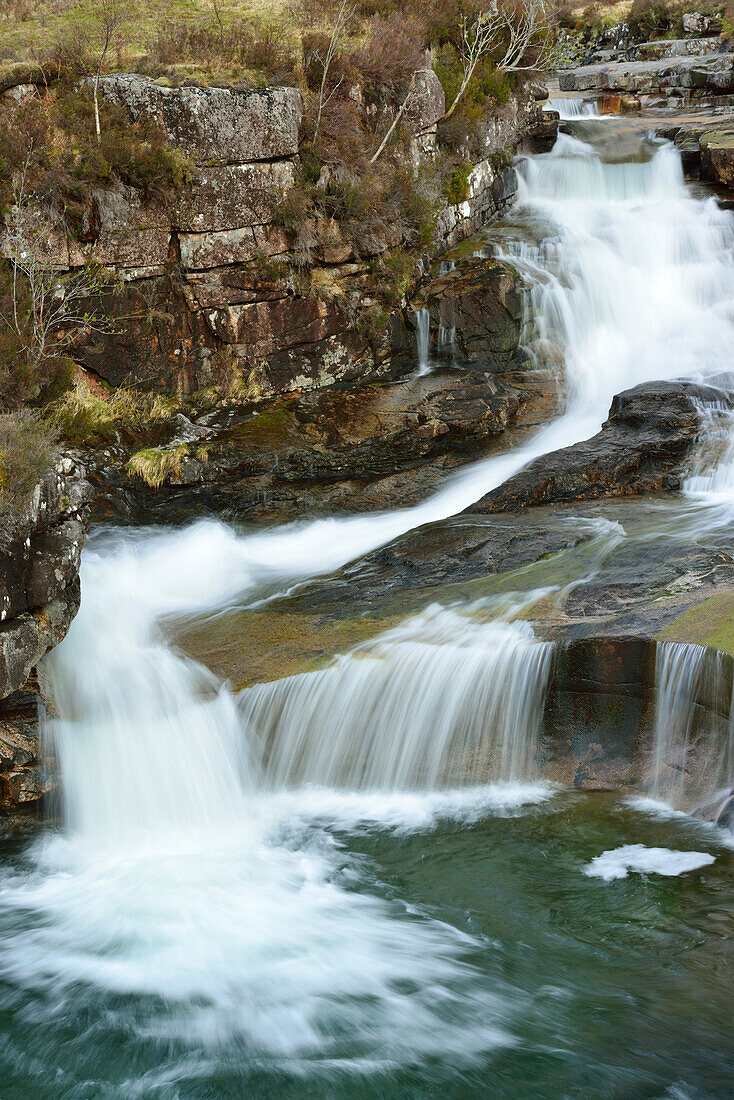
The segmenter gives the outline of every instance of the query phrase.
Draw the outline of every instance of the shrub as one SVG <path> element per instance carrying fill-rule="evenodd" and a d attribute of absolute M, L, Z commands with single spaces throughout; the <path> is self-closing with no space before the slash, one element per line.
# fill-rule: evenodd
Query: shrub
<path fill-rule="evenodd" d="M 677 8 L 664 0 L 633 0 L 628 22 L 633 37 L 648 40 L 663 36 L 670 31 L 679 19 L 679 14 Z"/>
<path fill-rule="evenodd" d="M 0 416 L 0 550 L 6 550 L 21 530 L 37 484 L 52 469 L 57 455 L 54 433 L 46 422 L 37 415 L 26 410 Z"/>
<path fill-rule="evenodd" d="M 453 205 L 465 201 L 469 196 L 469 175 L 473 166 L 468 162 L 465 162 L 454 170 L 448 178 L 445 187 L 445 193 L 447 201 Z"/>
<path fill-rule="evenodd" d="M 168 145 L 164 132 L 152 118 L 132 122 L 123 108 L 113 104 L 104 104 L 101 142 L 96 141 L 92 100 L 83 89 L 63 83 L 42 97 L 33 97 L 6 114 L 5 125 L 0 136 L 0 203 L 10 202 L 12 178 L 27 162 L 28 184 L 38 202 L 64 219 L 68 227 L 87 239 L 90 232 L 90 188 L 106 188 L 118 181 L 138 189 L 145 201 L 164 197 L 170 190 L 182 187 L 191 177 L 193 169 L 189 161 Z"/>
<path fill-rule="evenodd" d="M 250 83 L 268 83 L 291 84 L 295 83 L 296 51 L 287 27 L 279 22 L 266 23 L 220 15 L 203 24 L 181 19 L 170 19 L 160 24 L 148 43 L 148 54 L 141 68 L 158 76 L 166 66 L 180 67 L 183 62 L 189 62 L 208 70 L 227 70 Z"/>

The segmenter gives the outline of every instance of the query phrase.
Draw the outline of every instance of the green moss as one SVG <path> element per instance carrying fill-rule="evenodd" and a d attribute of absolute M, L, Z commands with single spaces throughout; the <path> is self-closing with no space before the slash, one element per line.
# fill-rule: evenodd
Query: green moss
<path fill-rule="evenodd" d="M 734 654 L 734 591 L 728 591 L 711 597 L 682 615 L 657 635 L 657 641 L 676 641 L 711 646 Z"/>
<path fill-rule="evenodd" d="M 273 407 L 226 431 L 221 438 L 226 445 L 233 443 L 248 448 L 268 447 L 286 443 L 290 438 L 293 427 L 292 413 L 286 403 L 278 403 Z"/>
<path fill-rule="evenodd" d="M 249 610 L 230 614 L 196 626 L 186 628 L 175 638 L 177 645 L 196 660 L 206 665 L 219 677 L 230 681 L 236 690 L 261 682 L 266 682 L 326 667 L 337 654 L 347 652 L 355 646 L 391 628 L 399 621 L 399 617 L 385 617 L 365 616 L 324 621 L 323 615 Z"/>
<path fill-rule="evenodd" d="M 463 202 L 469 198 L 469 176 L 473 166 L 468 162 L 464 162 L 455 169 L 447 179 L 445 187 L 445 192 L 446 198 L 450 205 L 454 205 Z"/>

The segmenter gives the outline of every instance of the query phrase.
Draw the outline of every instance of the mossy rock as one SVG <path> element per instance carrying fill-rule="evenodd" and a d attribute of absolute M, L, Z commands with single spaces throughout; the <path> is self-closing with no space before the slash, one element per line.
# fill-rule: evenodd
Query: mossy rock
<path fill-rule="evenodd" d="M 713 647 L 734 655 L 734 591 L 729 590 L 711 597 L 682 615 L 657 635 L 657 640 L 698 644 Z"/>
<path fill-rule="evenodd" d="M 329 620 L 318 614 L 297 614 L 273 610 L 259 611 L 247 610 L 233 612 L 199 624 L 184 626 L 174 640 L 185 653 L 206 666 L 219 678 L 229 681 L 237 692 L 256 683 L 275 680 L 324 667 L 338 654 L 344 652 L 394 626 L 400 617 L 356 616 Z"/>

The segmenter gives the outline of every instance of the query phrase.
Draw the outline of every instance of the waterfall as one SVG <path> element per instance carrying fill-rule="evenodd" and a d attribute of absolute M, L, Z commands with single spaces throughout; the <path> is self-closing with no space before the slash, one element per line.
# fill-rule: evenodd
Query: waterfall
<path fill-rule="evenodd" d="M 550 97 L 544 106 L 545 110 L 558 112 L 560 120 L 577 120 L 583 118 L 600 118 L 597 101 L 560 97 Z"/>
<path fill-rule="evenodd" d="M 367 792 L 358 812 L 375 827 L 384 826 L 389 794 L 391 823 L 423 807 L 422 823 L 440 808 L 461 818 L 467 794 L 448 785 L 531 775 L 550 652 L 527 625 L 454 608 L 427 611 L 318 672 L 252 688 L 239 699 L 166 644 L 161 624 L 169 617 L 251 604 L 337 569 L 414 528 L 458 513 L 541 454 L 591 436 L 605 420 L 613 394 L 647 379 L 707 376 L 734 359 L 734 234 L 730 215 L 686 192 L 677 152 L 666 144 L 644 163 L 606 165 L 590 146 L 562 135 L 552 153 L 522 163 L 515 225 L 530 224 L 536 244 L 516 248 L 516 261 L 535 275 L 528 305 L 537 334 L 535 356 L 565 376 L 565 412 L 515 451 L 494 455 L 460 471 L 424 504 L 394 512 L 324 519 L 243 533 L 210 519 L 182 530 L 112 533 L 93 540 L 84 555 L 82 607 L 66 638 L 45 663 L 57 715 L 49 727 L 60 761 L 65 811 L 63 831 L 40 841 L 24 865 L 0 891 L 0 909 L 17 931 L 0 945 L 0 975 L 35 1004 L 29 1026 L 42 1030 L 51 1014 L 66 1026 L 102 1003 L 122 1046 L 135 1034 L 167 1046 L 181 1076 L 165 1079 L 171 1094 L 205 1066 L 215 1074 L 224 1047 L 244 1052 L 259 1065 L 272 1058 L 297 1082 L 308 1061 L 360 1073 L 409 1067 L 446 1056 L 463 1066 L 510 1039 L 501 993 L 480 984 L 472 959 L 493 945 L 376 891 L 361 891 L 360 866 L 317 821 L 330 817 L 343 794 L 329 783 Z M 658 793 L 694 736 L 681 703 L 673 735 L 660 719 Z M 669 662 L 661 672 L 662 713 L 677 706 L 675 685 L 696 681 Z M 429 366 L 429 316 L 422 310 L 416 318 L 421 368 Z M 489 787 L 470 797 L 486 811 L 495 796 Z M 503 799 L 538 798 L 536 793 L 503 789 Z"/>
<path fill-rule="evenodd" d="M 424 375 L 430 373 L 430 313 L 425 307 L 414 311 L 418 362 L 417 375 Z"/>
<path fill-rule="evenodd" d="M 725 674 L 725 663 L 731 660 L 726 654 L 695 644 L 662 642 L 657 644 L 655 673 L 656 699 L 654 735 L 651 759 L 649 790 L 652 797 L 675 807 L 689 810 L 704 806 L 715 820 L 731 798 L 734 781 L 734 708 L 732 694 L 732 677 Z"/>
<path fill-rule="evenodd" d="M 528 622 L 478 622 L 465 612 L 433 606 L 393 630 L 343 656 L 326 669 L 252 687 L 241 695 L 240 703 L 245 722 L 261 746 L 266 782 L 273 787 L 297 783 L 385 790 L 428 789 L 471 782 L 529 780 L 536 776 L 535 755 L 550 662 L 551 644 L 537 640 Z"/>

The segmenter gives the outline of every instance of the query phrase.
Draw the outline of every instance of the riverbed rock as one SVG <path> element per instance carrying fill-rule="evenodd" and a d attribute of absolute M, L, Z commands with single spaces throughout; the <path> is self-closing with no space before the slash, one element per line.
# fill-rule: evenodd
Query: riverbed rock
<path fill-rule="evenodd" d="M 687 99 L 708 94 L 722 94 L 730 92 L 734 84 L 734 55 L 713 52 L 709 55 L 677 57 L 644 61 L 620 61 L 588 65 L 559 73 L 559 86 L 562 91 L 593 92 L 621 92 L 644 96 L 661 96 Z"/>
<path fill-rule="evenodd" d="M 0 817 L 33 808 L 48 788 L 46 773 L 40 765 L 36 724 L 37 704 L 33 691 L 26 690 L 27 681 L 43 656 L 63 639 L 80 605 L 79 564 L 89 522 L 89 503 L 93 492 L 80 465 L 67 456 L 41 480 L 9 544 L 0 553 Z"/>
<path fill-rule="evenodd" d="M 468 512 L 481 513 L 510 511 L 541 503 L 564 503 L 679 488 L 686 471 L 686 459 L 698 436 L 700 425 L 697 400 L 722 400 L 721 391 L 687 382 L 656 382 L 643 384 L 614 397 L 608 418 L 597 435 L 588 440 L 543 456 L 469 508 Z"/>
<path fill-rule="evenodd" d="M 132 518 L 173 518 L 185 515 L 187 509 L 239 516 L 262 514 L 289 516 L 293 506 L 298 513 L 400 506 L 428 495 L 448 469 L 484 451 L 514 423 L 526 399 L 524 391 L 486 372 L 453 370 L 397 382 L 318 390 L 275 403 L 255 414 L 235 409 L 208 423 L 209 435 L 199 445 L 191 442 L 158 491 L 147 488 L 139 478 L 126 477 L 119 464 L 94 475 L 102 500 L 101 513 L 116 514 L 120 500 L 127 500 Z"/>
<path fill-rule="evenodd" d="M 0 700 L 20 689 L 41 657 L 64 636 L 79 606 L 79 564 L 89 519 L 89 506 L 92 490 L 85 477 L 85 470 L 70 459 L 64 459 L 41 480 L 28 509 L 10 543 L 0 553 Z"/>

